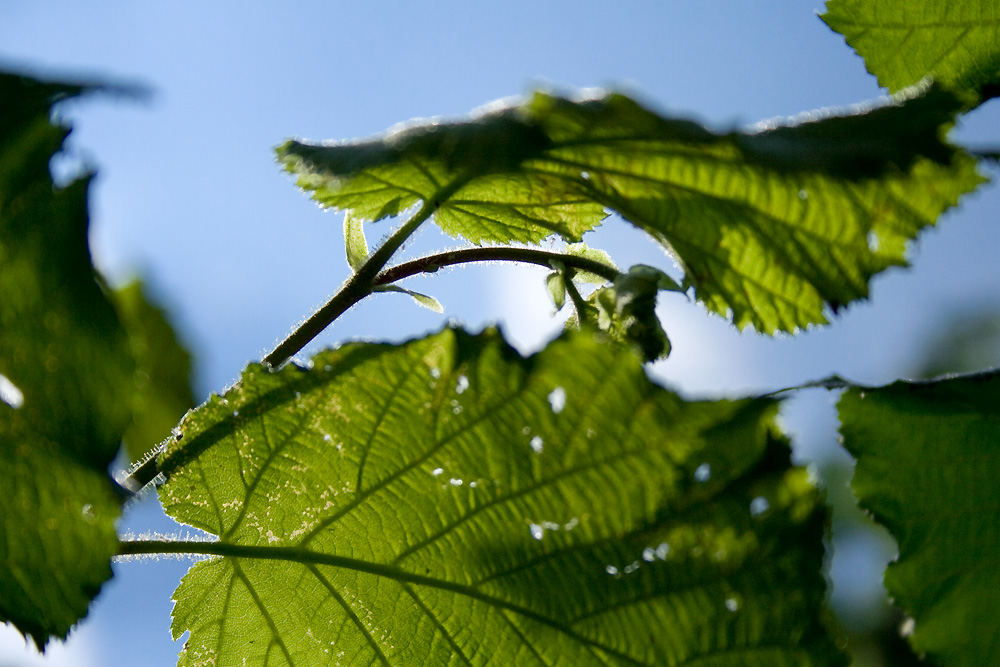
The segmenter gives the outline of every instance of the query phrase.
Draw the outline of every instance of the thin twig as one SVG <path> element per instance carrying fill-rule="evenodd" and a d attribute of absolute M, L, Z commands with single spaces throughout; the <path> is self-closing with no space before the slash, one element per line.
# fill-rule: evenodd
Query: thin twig
<path fill-rule="evenodd" d="M 535 249 L 503 246 L 458 249 L 428 256 L 407 262 L 385 269 L 374 278 L 375 285 L 389 284 L 422 273 L 432 273 L 445 266 L 477 262 L 504 261 L 534 264 L 553 268 L 553 262 L 585 272 L 592 273 L 612 282 L 618 277 L 619 273 L 615 268 L 600 262 L 579 256 Z"/>

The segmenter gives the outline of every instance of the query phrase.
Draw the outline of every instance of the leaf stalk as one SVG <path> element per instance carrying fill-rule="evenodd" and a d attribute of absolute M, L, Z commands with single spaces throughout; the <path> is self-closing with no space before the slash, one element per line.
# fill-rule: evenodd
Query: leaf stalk
<path fill-rule="evenodd" d="M 315 337 L 351 307 L 372 293 L 375 277 L 388 262 L 392 256 L 402 245 L 435 211 L 439 201 L 450 196 L 451 192 L 441 192 L 438 197 L 425 201 L 419 210 L 396 231 L 385 242 L 346 282 L 336 294 L 263 358 L 264 365 L 274 368 L 281 366 L 308 344 Z"/>
<path fill-rule="evenodd" d="M 612 282 L 617 278 L 620 272 L 615 268 L 585 257 L 535 249 L 502 246 L 458 249 L 424 257 L 397 265 L 384 270 L 375 277 L 374 282 L 377 286 L 392 283 L 422 273 L 432 273 L 445 266 L 477 262 L 504 261 L 534 264 L 551 268 L 555 261 L 579 271 L 592 273 Z"/>

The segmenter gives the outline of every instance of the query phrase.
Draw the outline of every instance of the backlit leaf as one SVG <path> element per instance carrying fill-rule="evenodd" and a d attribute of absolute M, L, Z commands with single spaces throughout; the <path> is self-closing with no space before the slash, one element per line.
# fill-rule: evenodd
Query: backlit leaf
<path fill-rule="evenodd" d="M 345 247 L 348 264 L 352 270 L 356 271 L 368 258 L 369 254 L 369 250 L 363 227 L 364 220 L 349 213 L 345 215 L 344 222 Z"/>
<path fill-rule="evenodd" d="M 556 310 L 559 311 L 563 306 L 565 302 L 566 290 L 565 280 L 561 272 L 556 271 L 546 275 L 545 282 L 548 293 Z"/>
<path fill-rule="evenodd" d="M 373 292 L 393 292 L 406 294 L 412 297 L 417 304 L 430 310 L 437 313 L 442 313 L 444 309 L 443 305 L 436 299 L 430 296 L 411 290 L 394 285 L 380 285 L 373 288 Z"/>
<path fill-rule="evenodd" d="M 620 94 L 575 101 L 538 92 L 521 105 L 490 109 L 463 122 L 415 124 L 375 139 L 323 146 L 290 141 L 278 149 L 279 160 L 320 203 L 369 220 L 381 220 L 423 201 L 435 207 L 434 219 L 443 230 L 476 243 L 535 242 L 555 233 L 573 242 L 600 222 L 608 209 L 617 212 L 675 254 L 696 294 L 712 311 L 730 316 L 740 328 L 752 326 L 763 332 L 790 331 L 826 320 L 825 312 L 866 296 L 871 275 L 903 262 L 906 243 L 982 180 L 968 155 L 958 154 L 942 140 L 942 133 L 962 104 L 940 88 L 912 91 L 892 103 L 840 115 L 818 114 L 805 121 L 748 132 L 716 133 L 688 120 L 659 116 Z"/>
<path fill-rule="evenodd" d="M 49 175 L 49 163 L 69 131 L 50 122 L 51 104 L 86 91 L 88 86 L 46 83 L 0 73 L 0 311 L 0 371 L 5 389 L 0 411 L 0 621 L 10 622 L 42 648 L 51 636 L 64 638 L 72 625 L 86 614 L 89 601 L 111 575 L 110 559 L 118 547 L 113 525 L 119 510 L 106 469 L 121 444 L 121 436 L 129 420 L 133 366 L 124 332 L 92 266 L 87 245 L 89 176 L 57 189 Z"/>
<path fill-rule="evenodd" d="M 595 290 L 579 309 L 575 318 L 567 322 L 567 326 L 592 326 L 609 335 L 612 339 L 633 346 L 644 361 L 651 362 L 669 356 L 671 344 L 655 312 L 657 295 L 660 289 L 676 289 L 676 285 L 671 278 L 658 269 L 645 265 L 635 265 L 616 279 L 612 285 Z"/>
<path fill-rule="evenodd" d="M 191 632 L 179 664 L 582 665 L 816 665 L 843 664 L 820 624 L 824 513 L 803 469 L 790 467 L 788 446 L 773 431 L 776 403 L 769 399 L 690 403 L 650 382 L 633 354 L 584 334 L 563 337 L 535 356 L 523 359 L 492 330 L 476 336 L 452 329 L 401 346 L 353 344 L 317 355 L 308 371 L 292 366 L 273 372 L 251 365 L 236 386 L 189 415 L 158 463 L 169 479 L 160 491 L 165 510 L 176 518 L 220 536 L 204 550 L 220 556 L 193 566 L 175 593 L 173 636 Z"/>
<path fill-rule="evenodd" d="M 861 504 L 892 532 L 899 544 L 899 557 L 886 571 L 885 584 L 890 596 L 915 620 L 911 642 L 916 652 L 929 654 L 937 665 L 996 665 L 1000 659 L 995 620 L 1000 618 L 1000 569 L 996 566 L 1000 547 L 1000 485 L 1000 373 L 991 373 L 923 383 L 900 382 L 880 388 L 852 388 L 842 397 L 839 408 L 845 447 L 858 459 L 853 486 Z"/>
<path fill-rule="evenodd" d="M 995 94 L 1000 81 L 1000 7 L 996 0 L 974 1 L 914 0 L 882 0 L 875 2 L 860 0 L 830 0 L 822 18 L 832 29 L 842 34 L 864 60 L 868 71 L 877 77 L 879 84 L 894 92 L 930 76 L 957 89 L 976 94 Z"/>
<path fill-rule="evenodd" d="M 617 270 L 617 266 L 609 254 L 601 249 L 588 247 L 583 241 L 578 243 L 570 243 L 566 245 L 565 250 L 566 254 L 584 258 L 604 264 L 613 269 Z M 587 283 L 605 284 L 607 280 L 592 273 L 581 271 L 574 271 L 573 276 L 576 280 Z"/>

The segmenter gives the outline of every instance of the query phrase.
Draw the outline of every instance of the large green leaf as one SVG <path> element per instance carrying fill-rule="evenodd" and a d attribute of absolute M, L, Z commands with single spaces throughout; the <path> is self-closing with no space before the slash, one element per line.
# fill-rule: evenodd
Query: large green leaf
<path fill-rule="evenodd" d="M 928 75 L 957 89 L 979 95 L 995 95 L 1000 81 L 1000 6 L 996 0 L 881 0 L 877 2 L 862 0 L 830 0 L 822 18 L 832 29 L 844 35 L 847 41 L 864 59 L 868 71 L 877 77 L 879 84 L 893 91 L 912 85 Z"/>
<path fill-rule="evenodd" d="M 118 546 L 113 524 L 119 510 L 106 469 L 118 449 L 129 417 L 129 393 L 133 370 L 124 331 L 92 268 L 87 243 L 87 177 L 56 189 L 49 174 L 49 161 L 60 148 L 68 131 L 49 122 L 50 108 L 56 101 L 84 92 L 86 86 L 45 83 L 0 73 L 0 361 L 0 592 L 0 620 L 12 623 L 42 648 L 50 636 L 65 637 L 71 626 L 87 613 L 88 603 L 111 573 L 110 559 Z"/>
<path fill-rule="evenodd" d="M 981 181 L 969 156 L 955 153 L 940 137 L 960 105 L 951 95 L 933 87 L 884 106 L 753 132 L 714 133 L 688 120 L 661 117 L 620 94 L 577 102 L 539 92 L 522 104 L 490 110 L 463 122 L 414 125 L 372 140 L 320 146 L 291 141 L 277 149 L 280 161 L 322 205 L 346 210 L 357 217 L 376 221 L 422 201 L 435 205 L 435 222 L 449 233 L 476 242 L 535 242 L 555 232 L 572 241 L 598 224 L 607 208 L 616 211 L 677 255 L 698 298 L 716 313 L 729 314 L 740 328 L 751 325 L 764 332 L 788 331 L 825 321 L 825 312 L 867 295 L 869 277 L 891 265 L 903 264 L 906 242 Z"/>
<path fill-rule="evenodd" d="M 586 665 L 841 665 L 841 658 L 821 626 L 824 511 L 803 470 L 790 466 L 788 446 L 773 434 L 774 402 L 768 399 L 690 403 L 651 383 L 628 349 L 580 333 L 560 338 L 535 357 L 521 358 L 493 330 L 476 336 L 448 329 L 402 346 L 353 344 L 317 355 L 310 370 L 292 366 L 273 372 L 253 364 L 231 390 L 188 415 L 158 463 L 168 477 L 160 496 L 168 514 L 220 537 L 197 550 L 222 556 L 194 565 L 175 593 L 173 635 L 191 632 L 179 664 Z"/>
<path fill-rule="evenodd" d="M 1000 662 L 1000 648 L 995 625 L 1000 615 L 1000 568 L 996 565 L 1000 546 L 1000 485 L 1000 372 L 924 383 L 899 382 L 882 388 L 855 388 L 847 391 L 840 401 L 841 429 L 847 449 L 858 459 L 853 485 L 861 505 L 891 530 L 899 544 L 899 560 L 889 565 L 884 582 L 889 593 L 915 621 L 911 641 L 917 652 L 926 652 L 942 665 L 991 665 Z"/>

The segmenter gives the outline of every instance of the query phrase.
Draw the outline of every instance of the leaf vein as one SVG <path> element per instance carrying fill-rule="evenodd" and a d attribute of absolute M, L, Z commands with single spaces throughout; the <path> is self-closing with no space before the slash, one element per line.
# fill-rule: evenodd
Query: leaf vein
<path fill-rule="evenodd" d="M 361 620 L 350 605 L 333 585 L 319 570 L 315 564 L 310 563 L 305 566 L 310 572 L 327 590 L 342 608 L 347 616 L 359 631 L 372 650 L 379 662 L 387 667 L 391 667 L 388 659 L 369 630 L 365 627 Z"/>
<path fill-rule="evenodd" d="M 258 593 L 239 564 L 238 559 L 232 558 L 232 564 L 234 571 L 237 576 L 244 584 L 247 590 L 268 626 L 272 633 L 272 641 L 278 645 L 284 655 L 287 662 L 291 667 L 294 667 L 294 661 L 287 647 L 282 640 L 281 635 L 271 615 L 266 608 Z"/>

